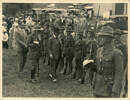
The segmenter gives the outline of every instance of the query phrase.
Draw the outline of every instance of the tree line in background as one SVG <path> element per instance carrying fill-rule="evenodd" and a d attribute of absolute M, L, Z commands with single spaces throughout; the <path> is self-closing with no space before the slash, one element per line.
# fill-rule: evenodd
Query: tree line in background
<path fill-rule="evenodd" d="M 25 3 L 27 4 L 23 3 L 3 3 L 2 6 L 2 11 L 4 15 L 9 16 L 16 16 L 17 13 L 29 10 L 32 8 L 32 4 L 29 4 Z"/>
<path fill-rule="evenodd" d="M 43 4 L 39 3 L 34 3 L 36 4 L 30 3 L 4 3 L 2 4 L 3 10 L 3 14 L 7 16 L 16 16 L 17 14 L 17 13 L 25 11 L 29 11 L 33 8 L 45 8 L 51 3 L 41 3 Z M 68 5 L 69 6 L 73 4 L 70 3 L 57 3 L 55 4 L 57 8 L 61 8 L 66 9 Z"/>

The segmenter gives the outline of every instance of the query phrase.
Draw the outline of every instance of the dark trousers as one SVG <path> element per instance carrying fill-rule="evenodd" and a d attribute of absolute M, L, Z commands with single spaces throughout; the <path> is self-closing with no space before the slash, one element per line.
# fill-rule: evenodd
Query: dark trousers
<path fill-rule="evenodd" d="M 73 59 L 73 55 L 67 55 L 66 57 L 65 68 L 64 73 L 69 74 L 73 73 L 72 72 L 73 67 L 72 64 Z"/>
<path fill-rule="evenodd" d="M 58 66 L 60 60 L 58 59 L 50 59 L 50 71 L 49 69 L 50 74 L 54 77 L 52 78 L 56 78 L 56 73 Z"/>
<path fill-rule="evenodd" d="M 33 59 L 31 59 L 31 64 L 30 62 L 31 66 L 31 79 L 35 79 L 36 77 L 36 73 L 38 77 L 39 75 L 39 59 L 37 58 L 38 59 L 35 58 Z"/>
<path fill-rule="evenodd" d="M 64 66 L 64 61 L 65 63 L 64 59 L 65 61 L 65 56 L 62 56 L 59 63 L 59 72 L 63 70 Z"/>
<path fill-rule="evenodd" d="M 27 52 L 21 51 L 17 51 L 17 60 L 18 72 L 22 72 L 24 68 L 26 61 L 27 56 Z"/>
<path fill-rule="evenodd" d="M 80 59 L 76 59 L 76 67 L 75 68 L 76 72 L 75 70 L 76 78 L 77 79 L 78 79 L 82 78 L 83 70 L 82 64 L 82 60 Z"/>

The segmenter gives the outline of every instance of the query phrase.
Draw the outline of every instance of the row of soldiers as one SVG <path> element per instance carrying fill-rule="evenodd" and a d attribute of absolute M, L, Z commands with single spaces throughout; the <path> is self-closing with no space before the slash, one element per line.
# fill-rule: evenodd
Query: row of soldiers
<path fill-rule="evenodd" d="M 27 34 L 26 29 L 25 31 L 25 26 L 23 23 L 19 23 L 17 27 L 16 33 L 17 55 L 17 60 L 19 71 L 19 75 L 23 72 L 24 66 L 26 62 L 26 58 L 28 58 L 29 64 L 31 68 L 30 76 L 31 78 L 31 82 L 37 82 L 37 75 L 39 75 L 39 60 L 42 56 L 43 57 L 43 61 L 48 63 L 49 67 L 49 76 L 53 83 L 57 81 L 57 76 L 56 72 L 58 68 L 60 72 L 64 74 L 68 74 L 71 78 L 74 78 L 80 81 L 82 81 L 85 75 L 84 74 L 85 70 L 89 70 L 89 75 L 90 81 L 93 86 L 94 92 L 94 96 L 99 97 L 119 97 L 120 95 L 122 84 L 124 70 L 127 70 L 127 49 L 125 45 L 121 43 L 120 38 L 122 34 L 120 30 L 118 29 L 117 28 L 113 35 L 113 30 L 111 27 L 107 26 L 103 26 L 97 34 L 97 36 L 94 29 L 89 28 L 87 32 L 87 36 L 85 38 L 83 35 L 83 31 L 78 31 L 77 35 L 73 35 L 73 29 L 71 25 L 67 25 L 66 27 L 58 27 L 54 24 L 50 24 L 46 23 L 42 28 L 38 26 L 32 26 L 30 33 Z M 127 92 L 127 85 L 124 86 L 126 86 L 125 93 Z M 87 64 L 83 64 L 84 61 L 87 61 Z"/>

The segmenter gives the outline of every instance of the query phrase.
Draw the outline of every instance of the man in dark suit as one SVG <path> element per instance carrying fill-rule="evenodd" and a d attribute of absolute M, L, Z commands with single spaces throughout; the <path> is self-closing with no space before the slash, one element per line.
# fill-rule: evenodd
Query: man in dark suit
<path fill-rule="evenodd" d="M 48 46 L 48 50 L 51 63 L 50 65 L 49 76 L 52 80 L 54 82 L 56 82 L 57 81 L 56 76 L 56 70 L 57 70 L 61 55 L 61 47 L 60 42 L 58 38 L 59 33 L 59 29 L 53 25 L 51 28 L 52 30 L 52 35 L 53 33 L 52 37 L 50 37 Z"/>

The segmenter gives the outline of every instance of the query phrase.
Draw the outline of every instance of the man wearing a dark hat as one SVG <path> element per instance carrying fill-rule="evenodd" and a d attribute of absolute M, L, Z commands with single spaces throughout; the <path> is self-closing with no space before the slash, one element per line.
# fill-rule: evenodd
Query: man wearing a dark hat
<path fill-rule="evenodd" d="M 118 49 L 113 47 L 112 44 L 113 34 L 113 30 L 112 28 L 108 26 L 104 26 L 104 28 L 103 26 L 98 34 L 97 32 L 98 38 L 98 40 L 100 48 L 97 50 L 96 65 L 96 72 L 94 84 L 93 91 L 94 96 L 97 97 L 119 97 L 121 91 L 121 87 L 123 76 L 123 57 L 122 52 Z"/>
<path fill-rule="evenodd" d="M 52 82 L 56 82 L 57 80 L 56 72 L 57 70 L 61 55 L 61 46 L 60 42 L 58 38 L 59 32 L 59 28 L 58 28 L 54 26 L 51 27 L 52 33 L 53 34 L 52 37 L 50 37 L 48 45 L 48 49 L 50 60 L 50 65 L 49 76 L 52 80 Z"/>
<path fill-rule="evenodd" d="M 38 29 L 39 31 L 38 27 L 34 27 L 34 28 L 31 33 L 32 34 L 29 34 L 27 41 L 27 45 L 29 49 L 28 56 L 29 65 L 31 69 L 31 74 L 30 72 L 31 76 L 31 80 L 30 81 L 34 83 L 37 82 L 38 82 L 37 75 L 36 77 L 38 70 L 39 58 L 41 54 L 40 53 L 40 46 L 39 42 L 40 44 L 40 39 L 38 37 Z"/>
<path fill-rule="evenodd" d="M 64 46 L 64 53 L 66 58 L 65 67 L 64 74 L 71 74 L 72 72 L 72 62 L 74 55 L 74 49 L 75 41 L 71 34 L 73 31 L 71 26 L 68 26 L 66 30 L 67 35 L 64 43 L 65 43 Z"/>
<path fill-rule="evenodd" d="M 24 28 L 26 26 L 24 24 L 20 23 L 19 24 L 15 34 L 16 36 L 16 44 L 17 58 L 17 64 L 19 75 L 22 73 L 26 62 L 27 52 L 27 34 Z"/>

